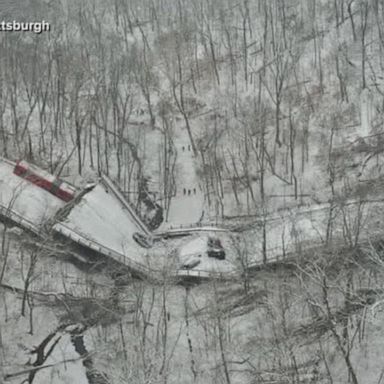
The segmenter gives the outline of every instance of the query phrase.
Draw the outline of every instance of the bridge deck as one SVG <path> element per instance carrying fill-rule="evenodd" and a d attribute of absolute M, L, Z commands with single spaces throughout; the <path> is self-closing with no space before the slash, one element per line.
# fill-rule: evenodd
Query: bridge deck
<path fill-rule="evenodd" d="M 58 210 L 64 206 L 65 202 L 43 189 L 21 178 L 13 173 L 14 163 L 4 159 L 0 159 L 0 205 L 2 207 L 2 212 L 9 211 L 8 216 L 12 219 L 17 219 L 20 223 L 23 222 L 25 227 L 30 230 L 37 230 L 46 221 L 53 218 Z"/>
<path fill-rule="evenodd" d="M 207 225 L 171 229 L 165 232 L 151 233 L 124 200 L 108 178 L 103 177 L 102 182 L 89 192 L 73 207 L 63 222 L 56 223 L 53 227 L 56 231 L 78 243 L 125 265 L 136 272 L 158 280 L 165 277 L 176 278 L 209 278 L 232 279 L 240 275 L 242 269 L 238 254 L 231 244 L 232 239 L 227 230 Z M 0 215 L 13 221 L 21 227 L 39 234 L 41 226 L 48 220 L 53 219 L 58 210 L 66 206 L 64 202 L 46 191 L 24 180 L 13 174 L 13 163 L 5 160 L 0 160 Z M 299 243 L 302 250 L 319 245 L 324 237 L 324 229 L 328 216 L 326 206 L 302 212 L 298 212 L 290 217 L 279 216 L 279 220 L 267 220 L 268 243 L 267 248 L 267 263 L 274 263 L 282 258 L 283 254 L 294 254 Z M 185 246 L 185 240 L 158 241 L 152 249 L 144 249 L 131 237 L 135 232 L 160 238 L 166 235 L 170 237 L 180 234 L 192 235 L 187 241 L 205 234 L 221 237 L 226 253 L 226 260 L 222 262 L 204 256 L 200 264 L 191 270 L 179 269 L 181 264 L 189 257 L 198 256 L 192 245 L 190 251 L 180 256 L 180 260 L 171 257 L 171 250 Z M 249 244 L 246 266 L 251 269 L 263 265 L 260 239 L 255 228 Z M 361 233 L 361 238 L 369 238 L 383 225 L 382 214 L 383 206 L 382 201 L 368 202 L 370 211 L 376 212 L 377 220 L 373 226 L 365 226 Z M 353 213 L 354 202 L 348 202 L 345 208 Z M 341 210 L 335 220 L 342 220 Z"/>
<path fill-rule="evenodd" d="M 120 255 L 135 262 L 145 264 L 145 255 L 147 250 L 139 246 L 131 236 L 136 232 L 142 233 L 142 229 L 132 218 L 130 214 L 127 210 L 114 196 L 109 189 L 105 188 L 102 184 L 97 184 L 94 189 L 86 194 L 77 205 L 73 207 L 70 213 L 62 223 L 55 224 L 53 228 L 56 230 L 65 226 L 66 230 L 88 239 L 95 243 L 100 244 L 103 248 L 111 250 L 116 254 Z M 66 231 L 62 234 L 68 233 Z"/>

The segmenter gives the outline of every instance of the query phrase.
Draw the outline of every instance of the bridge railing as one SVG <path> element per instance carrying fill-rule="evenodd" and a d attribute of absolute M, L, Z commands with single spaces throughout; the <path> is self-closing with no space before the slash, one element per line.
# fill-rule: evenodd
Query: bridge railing
<path fill-rule="evenodd" d="M 208 227 L 217 228 L 221 228 L 216 225 L 218 225 L 218 223 L 216 222 L 198 222 L 194 223 L 182 224 L 174 225 L 170 225 L 165 229 L 160 232 L 166 232 L 172 230 L 186 229 L 195 228 Z M 221 229 L 225 230 L 225 228 L 223 228 Z"/>
<path fill-rule="evenodd" d="M 153 278 L 153 279 L 157 280 L 164 274 L 164 270 L 153 268 L 133 260 L 127 255 L 122 254 L 108 247 L 107 247 L 83 234 L 78 233 L 63 223 L 58 223 L 52 228 L 57 232 L 68 238 L 76 243 L 80 244 L 108 257 L 110 257 L 119 262 L 127 266 L 133 270 Z M 232 272 L 219 272 L 204 270 L 175 270 L 176 271 L 167 274 L 171 278 L 186 276 L 203 277 L 208 277 L 215 278 L 213 277 L 223 278 L 232 276 Z"/>
<path fill-rule="evenodd" d="M 54 225 L 53 229 L 57 232 L 77 243 L 87 247 L 104 255 L 112 258 L 129 267 L 134 270 L 147 274 L 151 274 L 157 272 L 151 268 L 133 260 L 128 256 L 118 252 L 117 251 L 106 246 L 91 238 L 86 235 L 78 233 L 68 226 L 63 223 L 58 223 Z"/>
<path fill-rule="evenodd" d="M 110 257 L 127 266 L 135 271 L 156 279 L 165 274 L 164 270 L 153 268 L 134 260 L 127 255 L 118 252 L 83 234 L 77 232 L 65 224 L 60 222 L 54 225 L 53 229 L 75 242 L 80 244 L 104 255 Z M 244 273 L 244 268 L 235 264 L 233 271 L 219 272 L 200 269 L 177 269 L 167 274 L 171 277 L 197 277 L 206 278 L 231 279 Z M 39 235 L 41 231 L 40 227 L 9 207 L 0 204 L 0 214 L 8 218 L 20 226 L 33 232 Z M 284 258 L 282 247 L 267 248 L 267 263 L 273 263 L 279 261 L 288 261 L 295 258 L 294 256 Z M 260 266 L 264 264 L 262 258 L 261 251 L 255 251 L 258 255 L 257 259 L 245 264 L 245 268 L 252 268 Z M 313 248 L 314 243 L 300 248 L 304 251 Z M 286 252 L 291 255 L 295 253 L 294 250 L 287 249 Z M 372 232 L 370 235 L 374 235 Z"/>
<path fill-rule="evenodd" d="M 34 233 L 38 234 L 40 233 L 40 229 L 36 224 L 29 220 L 24 218 L 23 216 L 15 211 L 10 207 L 5 206 L 2 204 L 0 204 L 0 215 L 4 216 L 23 228 L 27 229 L 33 232 Z"/>
<path fill-rule="evenodd" d="M 153 278 L 158 279 L 164 274 L 163 270 L 150 267 L 133 260 L 127 255 L 122 254 L 110 248 L 83 234 L 78 233 L 63 223 L 58 223 L 52 228 L 57 232 L 77 243 L 94 250 L 108 257 L 110 257 L 136 271 Z M 171 277 L 191 277 L 212 278 L 225 279 L 237 277 L 241 272 L 241 268 L 236 268 L 232 271 L 225 271 L 221 272 L 209 270 L 197 269 L 179 269 L 167 274 Z M 262 260 L 248 263 L 248 267 L 251 267 L 264 264 Z M 282 260 L 281 256 L 279 257 L 268 258 L 268 262 L 272 262 L 275 260 Z M 191 257 L 200 253 L 192 253 L 185 256 Z"/>
<path fill-rule="evenodd" d="M 57 232 L 77 243 L 115 260 L 127 266 L 131 269 L 142 274 L 158 280 L 164 274 L 164 270 L 152 268 L 134 260 L 128 256 L 118 252 L 83 234 L 78 233 L 64 223 L 56 223 L 53 228 Z M 221 272 L 201 269 L 176 269 L 168 274 L 171 278 L 190 277 L 226 279 L 232 279 L 238 277 L 242 272 L 241 268 L 234 265 L 234 270 Z M 0 214 L 10 219 L 22 227 L 28 229 L 37 234 L 41 233 L 40 228 L 30 221 L 11 209 L 0 204 Z M 249 268 L 255 267 L 264 264 L 260 257 L 260 260 L 256 260 L 245 265 Z M 283 259 L 280 255 L 272 257 L 268 257 L 267 262 L 269 263 Z M 266 251 L 270 254 L 275 250 L 280 250 L 280 246 Z M 184 256 L 190 257 L 199 253 L 192 253 Z"/>
<path fill-rule="evenodd" d="M 132 205 L 124 196 L 120 190 L 117 185 L 114 184 L 112 180 L 107 177 L 106 175 L 102 174 L 101 179 L 102 183 L 108 188 L 112 191 L 115 196 L 119 201 L 129 212 L 138 226 L 147 234 L 145 235 L 152 235 L 151 232 L 144 223 L 141 219 L 136 212 L 135 208 Z"/>
<path fill-rule="evenodd" d="M 1 156 L 0 155 L 0 160 L 5 163 L 13 167 L 17 164 L 16 163 L 12 161 Z"/>

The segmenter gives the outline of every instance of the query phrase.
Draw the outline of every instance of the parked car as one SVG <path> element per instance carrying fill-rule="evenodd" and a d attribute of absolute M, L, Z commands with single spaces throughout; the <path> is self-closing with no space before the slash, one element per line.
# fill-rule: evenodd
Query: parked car
<path fill-rule="evenodd" d="M 201 254 L 197 255 L 196 257 L 196 255 L 191 257 L 183 263 L 182 268 L 183 269 L 192 269 L 201 263 Z"/>
<path fill-rule="evenodd" d="M 135 232 L 132 237 L 141 247 L 146 248 L 151 248 L 152 246 L 152 240 L 148 237 L 137 232 Z"/>
<path fill-rule="evenodd" d="M 208 248 L 207 251 L 208 257 L 212 257 L 220 260 L 224 260 L 225 258 L 225 252 L 220 240 L 221 239 L 210 237 L 208 239 L 208 245 L 207 243 Z"/>

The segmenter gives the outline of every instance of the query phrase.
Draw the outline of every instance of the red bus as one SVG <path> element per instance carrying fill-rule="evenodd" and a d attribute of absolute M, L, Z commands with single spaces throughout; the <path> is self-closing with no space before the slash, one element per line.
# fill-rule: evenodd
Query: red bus
<path fill-rule="evenodd" d="M 76 193 L 76 189 L 67 183 L 59 179 L 45 171 L 24 161 L 18 161 L 14 168 L 14 173 L 24 179 L 29 181 L 39 187 L 46 190 L 57 197 L 66 202 L 70 201 L 74 198 Z"/>

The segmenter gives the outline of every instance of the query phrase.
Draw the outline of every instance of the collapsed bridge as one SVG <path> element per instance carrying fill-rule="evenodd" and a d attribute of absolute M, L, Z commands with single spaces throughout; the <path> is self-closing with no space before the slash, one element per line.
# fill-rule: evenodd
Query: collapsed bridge
<path fill-rule="evenodd" d="M 64 184 L 52 175 L 48 176 L 35 167 L 29 168 L 40 177 L 23 177 L 14 171 L 19 165 L 6 159 L 0 159 L 0 217 L 38 236 L 42 236 L 48 232 L 52 231 L 104 257 L 112 259 L 124 266 L 137 275 L 157 281 L 167 279 L 237 279 L 247 271 L 260 268 L 265 262 L 269 265 L 295 257 L 296 253 L 323 244 L 326 220 L 329 214 L 329 205 L 298 211 L 295 216 L 273 217 L 265 224 L 269 242 L 263 244 L 257 229 L 250 233 L 251 244 L 235 244 L 235 235 L 224 229 L 209 225 L 198 224 L 188 227 L 180 227 L 154 232 L 150 231 L 120 190 L 106 175 L 102 175 L 98 183 L 92 188 L 80 191 L 68 184 Z M 201 247 L 193 247 L 195 241 L 213 234 L 222 241 L 227 256 L 225 260 L 218 260 L 207 257 Z M 381 228 L 383 201 L 369 202 L 369 206 L 377 217 L 378 221 L 373 221 L 361 231 L 361 237 L 369 238 Z M 64 185 L 66 190 L 71 192 L 71 198 L 64 198 L 56 193 L 59 185 Z M 191 260 L 192 268 L 186 268 L 180 259 Z M 144 246 L 137 239 L 149 239 L 149 246 Z M 345 211 L 340 210 L 338 220 L 344 220 Z M 352 201 L 345 205 L 353 208 L 357 203 Z M 190 240 L 190 245 L 186 244 L 185 235 Z M 48 178 L 43 183 L 41 177 Z M 184 247 L 184 252 L 177 251 Z"/>
<path fill-rule="evenodd" d="M 3 220 L 7 220 L 18 226 L 39 236 L 51 230 L 82 246 L 114 260 L 124 265 L 137 274 L 152 278 L 157 280 L 166 274 L 170 278 L 194 277 L 203 278 L 216 277 L 221 278 L 233 276 L 233 268 L 227 268 L 226 273 L 210 270 L 191 270 L 179 269 L 178 262 L 167 265 L 163 255 L 167 250 L 164 245 L 154 252 L 150 249 L 143 248 L 134 238 L 134 233 L 156 240 L 160 243 L 164 243 L 161 239 L 167 236 L 167 232 L 161 232 L 154 234 L 150 231 L 118 188 L 106 175 L 102 175 L 99 181 L 92 189 L 82 194 L 72 186 L 65 184 L 66 189 L 72 191 L 73 199 L 63 199 L 51 190 L 49 182 L 58 185 L 57 179 L 34 166 L 29 166 L 25 163 L 15 163 L 6 159 L 0 159 L 0 214 Z M 197 229 L 215 231 L 221 230 L 210 226 L 209 228 L 195 228 L 190 231 L 195 233 Z M 184 235 L 188 233 L 186 229 L 179 230 Z M 27 167 L 34 172 L 31 178 L 31 171 L 26 172 Z M 175 230 L 170 230 L 170 236 L 174 235 Z"/>

